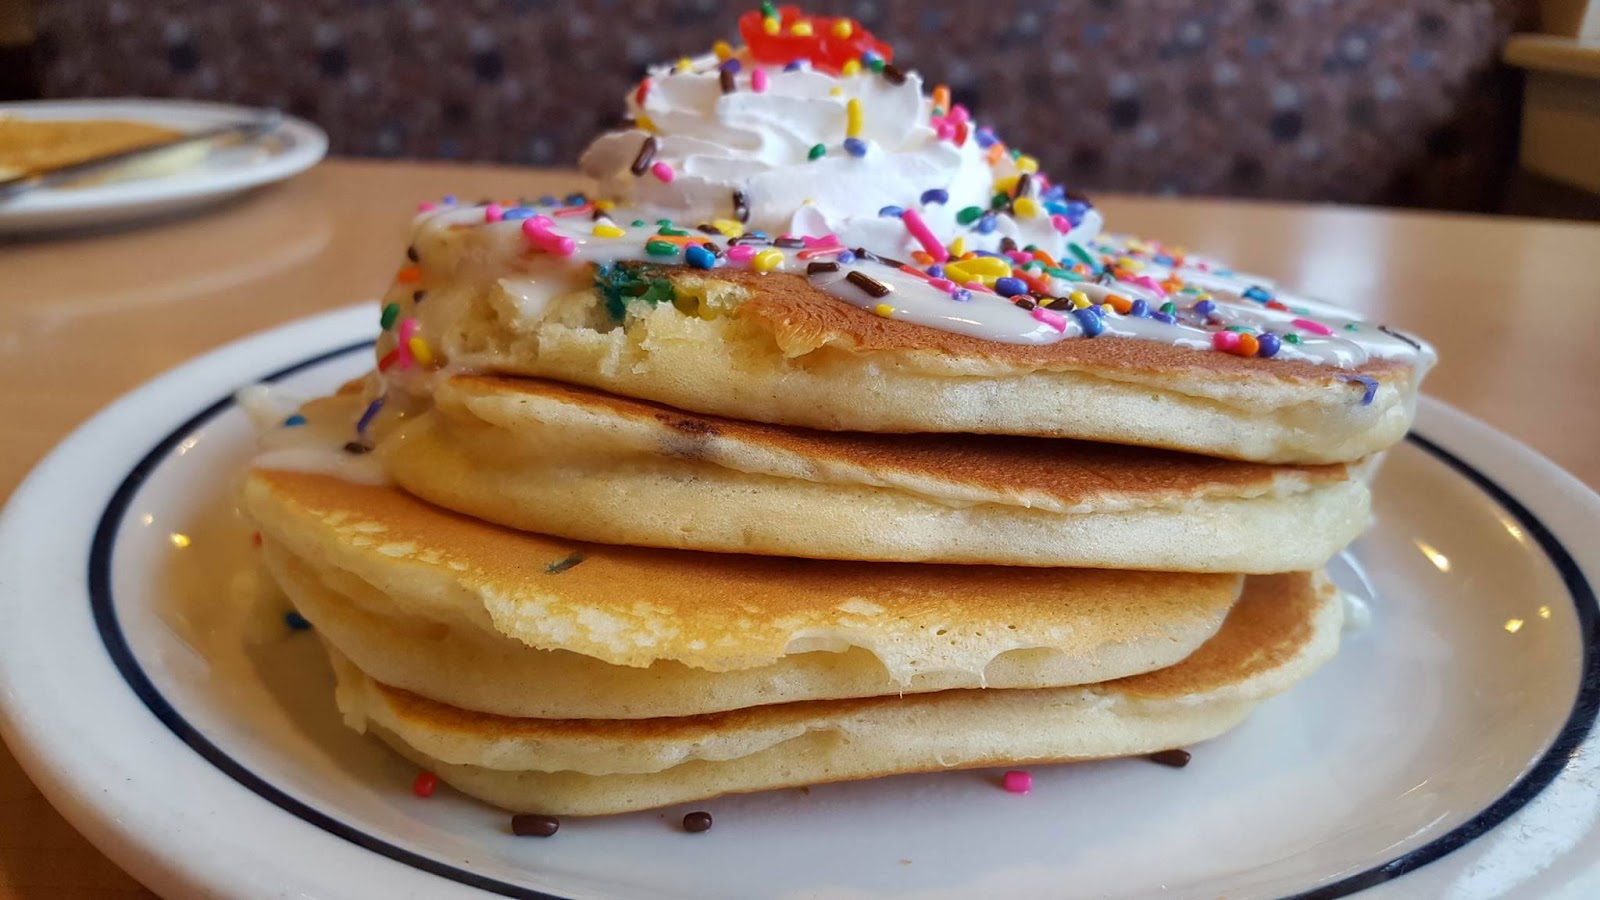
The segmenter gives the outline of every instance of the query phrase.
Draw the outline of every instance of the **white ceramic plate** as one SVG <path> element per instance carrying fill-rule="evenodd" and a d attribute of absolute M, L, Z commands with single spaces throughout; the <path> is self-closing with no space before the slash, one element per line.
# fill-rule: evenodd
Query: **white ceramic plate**
<path fill-rule="evenodd" d="M 260 140 L 215 150 L 198 163 L 166 176 L 72 188 L 42 188 L 0 202 L 0 235 L 38 233 L 75 228 L 101 228 L 174 213 L 214 203 L 254 187 L 285 179 L 314 165 L 324 157 L 329 143 L 326 134 L 312 123 L 286 116 L 280 128 Z M 186 101 L 146 99 L 113 99 L 109 100 L 59 100 L 0 103 L 0 114 L 39 119 L 120 119 L 141 121 L 189 132 L 258 118 L 261 111 L 242 107 Z"/>
<path fill-rule="evenodd" d="M 1198 746 L 1184 771 L 1135 759 L 1037 769 L 1031 795 L 1000 791 L 994 772 L 956 772 L 725 798 L 670 810 L 567 823 L 551 840 L 511 837 L 504 814 L 443 789 L 427 800 L 409 792 L 415 770 L 373 742 L 344 730 L 332 705 L 329 673 L 311 635 L 287 628 L 280 609 L 260 609 L 248 576 L 232 576 L 255 552 L 229 501 L 253 432 L 229 392 L 263 378 L 309 396 L 365 369 L 377 311 L 363 306 L 292 324 L 207 355 L 126 396 L 69 437 L 18 490 L 0 525 L 0 726 L 22 765 L 66 816 L 110 856 L 156 890 L 176 895 L 356 897 L 558 896 L 749 897 L 987 896 L 1220 897 L 1452 896 L 1589 897 L 1600 895 L 1600 758 L 1591 730 L 1600 696 L 1594 575 L 1600 572 L 1600 498 L 1529 450 L 1444 405 L 1424 401 L 1415 435 L 1391 453 L 1377 482 L 1377 526 L 1337 568 L 1346 586 L 1362 591 L 1361 568 L 1376 594 L 1371 625 L 1349 634 L 1337 660 L 1224 738 Z M 689 836 L 674 825 L 688 808 L 712 811 L 714 830 Z"/>

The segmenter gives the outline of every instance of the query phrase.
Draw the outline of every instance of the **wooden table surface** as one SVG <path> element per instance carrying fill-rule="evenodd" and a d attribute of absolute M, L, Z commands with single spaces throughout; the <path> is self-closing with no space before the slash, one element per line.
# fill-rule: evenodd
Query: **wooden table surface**
<path fill-rule="evenodd" d="M 34 463 L 83 419 L 131 388 L 194 355 L 241 336 L 302 316 L 376 296 L 392 274 L 415 202 L 451 193 L 467 198 L 567 191 L 577 185 L 572 173 L 432 164 L 331 161 L 298 178 L 197 216 L 131 231 L 0 246 L 0 473 L 0 496 L 8 496 Z M 1279 204 L 1107 197 L 1100 202 L 1115 229 L 1156 237 L 1219 257 L 1301 291 L 1340 302 L 1433 340 L 1443 359 L 1424 389 L 1524 441 L 1593 486 L 1600 485 L 1600 226 L 1544 221 Z M 0 899 L 150 896 L 75 833 L 28 782 L 9 753 L 0 747 Z"/>

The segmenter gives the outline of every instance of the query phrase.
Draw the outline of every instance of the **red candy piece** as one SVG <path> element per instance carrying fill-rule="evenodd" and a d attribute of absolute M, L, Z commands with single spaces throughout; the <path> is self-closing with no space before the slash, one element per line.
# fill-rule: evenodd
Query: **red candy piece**
<path fill-rule="evenodd" d="M 416 796 L 423 798 L 431 797 L 435 791 L 438 782 L 436 774 L 426 771 L 418 773 L 413 783 L 413 791 Z"/>
<path fill-rule="evenodd" d="M 739 19 L 739 32 L 748 47 L 752 62 L 768 65 L 785 65 L 799 59 L 807 60 L 817 70 L 832 74 L 838 74 L 846 62 L 860 59 L 863 53 L 869 50 L 877 54 L 887 63 L 892 61 L 893 52 L 890 46 L 879 41 L 857 22 L 845 18 L 852 26 L 851 35 L 843 38 L 834 35 L 834 27 L 842 18 L 804 15 L 795 5 L 778 7 L 780 27 L 776 35 L 768 35 L 764 28 L 762 14 L 758 11 L 747 12 Z M 803 20 L 812 24 L 812 34 L 807 36 L 792 35 L 792 25 Z"/>

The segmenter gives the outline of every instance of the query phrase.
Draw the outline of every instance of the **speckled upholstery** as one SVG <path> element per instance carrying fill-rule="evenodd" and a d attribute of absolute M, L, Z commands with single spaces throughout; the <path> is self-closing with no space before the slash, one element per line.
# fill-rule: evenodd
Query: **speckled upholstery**
<path fill-rule="evenodd" d="M 895 45 L 901 61 L 951 85 L 953 94 L 1073 187 L 1403 204 L 1470 209 L 1494 208 L 1513 165 L 1517 83 L 1495 60 L 1505 36 L 1532 15 L 1531 4 L 1504 0 L 1104 0 L 1064 3 L 999 0 L 935 3 L 834 0 L 810 8 L 854 15 Z M 51 96 L 136 94 L 203 98 L 282 107 L 322 123 L 340 154 L 493 160 L 544 165 L 570 164 L 589 137 L 619 115 L 622 95 L 647 62 L 705 49 L 748 6 L 700 0 L 580 3 L 528 0 L 262 0 L 247 4 L 206 0 L 54 0 L 40 7 L 44 91 Z"/>

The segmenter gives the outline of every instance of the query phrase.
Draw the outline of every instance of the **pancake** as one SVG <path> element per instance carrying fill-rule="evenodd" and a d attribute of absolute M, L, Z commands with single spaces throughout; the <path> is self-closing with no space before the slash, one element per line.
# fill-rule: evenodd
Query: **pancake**
<path fill-rule="evenodd" d="M 429 336 L 435 358 L 455 370 L 548 378 L 723 417 L 827 430 L 1020 434 L 1168 448 L 1244 460 L 1295 464 L 1355 461 L 1398 442 L 1412 422 L 1417 391 L 1431 354 L 1414 361 L 1376 357 L 1346 368 L 1298 360 L 1252 358 L 1132 338 L 1069 339 L 1042 345 L 1000 343 L 875 315 L 820 291 L 800 275 L 719 269 L 712 275 L 688 268 L 650 267 L 639 278 L 669 282 L 676 302 L 633 302 L 618 319 L 591 274 L 516 253 L 508 258 L 503 243 L 469 228 L 419 227 L 412 247 L 422 261 L 415 280 L 397 285 L 385 300 Z M 392 331 L 379 340 L 380 356 L 395 350 Z M 409 386 L 426 391 L 431 380 Z"/>
<path fill-rule="evenodd" d="M 516 528 L 584 540 L 711 551 L 841 559 L 1259 573 L 1319 568 L 1363 530 L 1369 517 L 1369 489 L 1345 464 L 1302 466 L 1254 464 L 1159 450 L 1056 439 L 979 435 L 899 435 L 819 431 L 749 423 L 690 413 L 543 380 L 459 375 L 435 386 L 434 409 L 394 430 L 379 430 L 377 448 L 385 469 L 404 489 L 442 506 Z M 351 421 L 361 411 L 359 401 L 344 412 Z"/>
<path fill-rule="evenodd" d="M 350 726 L 373 733 L 465 793 L 511 810 L 563 815 L 589 815 L 630 811 L 724 794 L 925 771 L 1094 759 L 1148 753 L 1210 739 L 1239 723 L 1259 702 L 1290 687 L 1335 655 L 1344 611 L 1337 593 L 1324 578 L 1303 573 L 1253 577 L 1220 632 L 1187 659 L 1163 670 L 1091 686 L 1040 690 L 967 690 L 895 697 L 789 704 L 688 718 L 606 722 L 507 718 L 466 711 L 375 682 L 333 652 L 339 679 L 338 702 Z"/>
<path fill-rule="evenodd" d="M 182 131 L 144 122 L 121 120 L 57 120 L 31 119 L 0 114 L 0 179 L 76 163 L 107 155 L 169 143 L 183 136 Z M 198 162 L 207 152 L 203 145 L 171 149 L 82 179 L 81 184 L 149 177 L 168 174 Z"/>
<path fill-rule="evenodd" d="M 1102 680 L 1170 665 L 1212 636 L 1239 595 L 1241 576 L 1092 570 L 850 563 L 632 548 L 563 541 L 498 527 L 433 507 L 394 488 L 357 484 L 317 473 L 257 470 L 245 482 L 242 505 L 261 530 L 267 563 L 293 602 L 343 650 L 385 680 L 477 708 L 526 714 L 601 717 L 659 716 L 817 697 L 857 696 L 993 683 L 1028 687 Z"/>

